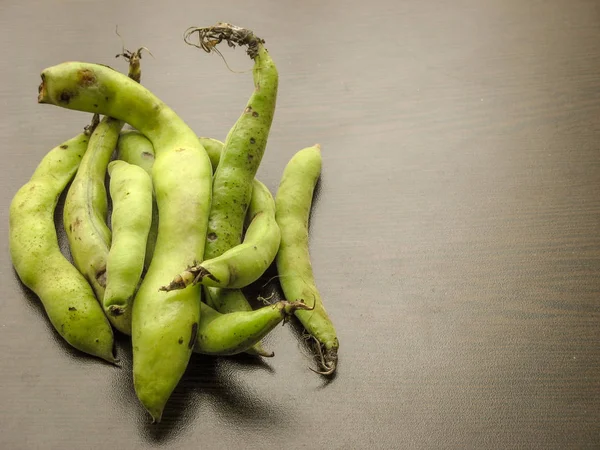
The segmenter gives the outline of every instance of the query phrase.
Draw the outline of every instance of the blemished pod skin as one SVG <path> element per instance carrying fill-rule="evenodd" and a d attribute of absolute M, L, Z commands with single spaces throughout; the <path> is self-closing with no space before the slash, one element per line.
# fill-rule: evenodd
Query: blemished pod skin
<path fill-rule="evenodd" d="M 225 40 L 230 46 L 246 45 L 248 54 L 254 62 L 253 71 L 254 89 L 242 113 L 227 135 L 218 166 L 215 171 L 213 186 L 213 205 L 210 212 L 204 260 L 215 258 L 241 243 L 245 218 L 252 194 L 253 180 L 263 157 L 275 111 L 278 88 L 278 71 L 262 40 L 254 35 L 250 30 L 242 29 L 229 24 L 219 23 L 215 26 L 206 28 L 190 28 L 186 33 L 186 42 L 191 42 L 187 39 L 196 32 L 200 38 L 200 47 L 208 51 L 214 50 L 213 42 Z M 217 287 L 204 287 L 206 303 L 223 313 L 238 311 L 248 311 L 252 309 L 241 290 L 228 291 Z M 164 282 L 168 284 L 176 274 Z M 260 347 L 255 349 L 262 351 Z"/>
<path fill-rule="evenodd" d="M 109 117 L 104 117 L 91 136 L 88 147 L 66 196 L 63 215 L 63 225 L 68 239 L 69 247 L 75 266 L 85 277 L 92 287 L 98 300 L 102 304 L 105 293 L 107 260 L 111 243 L 111 232 L 107 224 L 108 208 L 108 197 L 105 186 L 105 176 L 108 164 L 115 147 L 123 122 Z M 107 316 L 115 328 L 123 332 L 131 329 L 131 313 L 114 314 L 106 310 Z"/>
<path fill-rule="evenodd" d="M 89 138 L 88 133 L 82 133 L 51 150 L 41 161 L 29 181 L 18 190 L 11 203 L 9 214 L 9 246 L 12 263 L 21 281 L 38 296 L 53 327 L 64 340 L 78 350 L 115 364 L 112 329 L 90 286 L 82 274 L 63 256 L 59 247 L 54 219 L 54 213 L 59 197 L 75 174 L 87 149 Z"/>
<path fill-rule="evenodd" d="M 109 320 L 116 329 L 129 335 L 131 331 L 131 307 L 111 308 L 105 307 L 104 302 L 106 283 L 107 260 L 112 237 L 107 223 L 108 211 L 108 200 L 105 185 L 105 177 L 108 165 L 115 148 L 121 130 L 124 125 L 123 121 L 110 117 L 106 115 L 97 126 L 89 141 L 88 149 L 82 160 L 73 182 L 68 191 L 64 206 L 63 223 L 68 238 L 69 246 L 75 265 L 91 285 Z M 129 52 L 123 54 L 129 62 L 129 78 L 139 83 L 141 79 L 140 54 L 142 48 L 133 53 Z"/>

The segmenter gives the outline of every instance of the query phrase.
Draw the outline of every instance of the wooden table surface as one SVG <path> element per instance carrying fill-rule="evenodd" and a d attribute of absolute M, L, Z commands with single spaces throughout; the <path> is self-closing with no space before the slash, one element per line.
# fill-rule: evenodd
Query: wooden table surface
<path fill-rule="evenodd" d="M 3 0 L 0 6 L 1 192 L 0 402 L 0 449 L 183 449 L 536 448 L 598 448 L 600 434 L 600 2 L 589 0 L 326 1 L 178 2 L 104 0 L 51 2 Z M 127 338 L 118 341 L 121 370 L 73 352 L 53 332 L 38 301 L 20 284 L 8 256 L 8 204 L 48 150 L 79 132 L 90 116 L 36 103 L 40 70 L 66 60 L 90 60 L 126 70 L 125 62 L 113 58 L 122 49 L 115 25 L 129 48 L 147 45 L 155 57 L 143 56 L 143 83 L 174 109 L 199 134 L 223 139 L 252 91 L 249 61 L 242 51 L 222 50 L 234 73 L 217 57 L 184 45 L 181 34 L 190 25 L 206 26 L 224 20 L 250 28 L 263 37 L 280 71 L 279 105 L 258 177 L 275 193 L 285 164 L 297 150 L 317 142 L 323 146 L 323 174 L 312 212 L 310 248 L 317 282 L 338 332 L 341 345 L 338 377 L 328 383 L 306 368 L 313 362 L 293 326 L 278 327 L 265 341 L 277 356 L 269 360 L 193 357 L 185 376 L 170 401 L 161 424 L 153 426 L 134 395 L 131 374 L 131 351 Z"/>

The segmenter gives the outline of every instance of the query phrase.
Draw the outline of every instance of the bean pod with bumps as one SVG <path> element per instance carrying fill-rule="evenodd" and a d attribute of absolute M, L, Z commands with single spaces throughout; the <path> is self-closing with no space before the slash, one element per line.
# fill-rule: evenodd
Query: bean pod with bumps
<path fill-rule="evenodd" d="M 9 214 L 9 248 L 12 262 L 21 281 L 38 296 L 52 325 L 64 340 L 78 350 L 114 363 L 112 329 L 86 279 L 63 255 L 59 247 L 54 218 L 54 213 L 59 197 L 76 172 L 88 145 L 89 133 L 83 133 L 51 150 L 41 161 L 29 181 L 18 190 L 11 203 Z"/>

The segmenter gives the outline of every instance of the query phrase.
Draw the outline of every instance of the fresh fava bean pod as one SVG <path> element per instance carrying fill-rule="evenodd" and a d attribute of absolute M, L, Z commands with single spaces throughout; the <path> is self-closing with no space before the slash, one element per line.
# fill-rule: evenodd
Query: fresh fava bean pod
<path fill-rule="evenodd" d="M 106 281 L 106 267 L 111 241 L 111 232 L 107 224 L 108 202 L 105 186 L 105 176 L 108 164 L 116 146 L 120 131 L 124 125 L 123 121 L 106 116 L 96 128 L 90 139 L 87 151 L 68 191 L 65 203 L 63 219 L 71 253 L 75 265 L 91 284 L 98 300 L 102 303 L 107 316 L 115 328 L 129 335 L 131 327 L 131 307 L 114 308 L 113 304 L 104 304 Z M 126 51 L 123 54 L 129 62 L 129 77 L 139 83 L 141 76 L 140 60 L 142 48 L 133 53 Z"/>
<path fill-rule="evenodd" d="M 123 122 L 109 117 L 104 117 L 90 138 L 88 149 L 83 158 L 80 166 L 67 193 L 64 206 L 63 223 L 68 239 L 70 252 L 75 265 L 92 286 L 98 301 L 103 302 L 106 284 L 106 265 L 111 239 L 111 232 L 107 224 L 108 202 L 105 186 L 105 173 L 116 144 Z M 105 309 L 108 318 L 117 329 L 123 332 L 130 328 L 131 314 L 115 314 Z"/>
<path fill-rule="evenodd" d="M 250 223 L 247 229 L 242 243 L 225 252 L 221 256 L 193 265 L 180 274 L 167 286 L 163 287 L 163 290 L 181 289 L 193 284 L 200 283 L 206 286 L 225 288 L 242 288 L 248 286 L 262 276 L 274 260 L 279 248 L 281 234 L 275 218 L 275 206 L 273 198 L 267 187 L 258 180 L 254 180 L 254 185 L 250 205 L 247 216 Z"/>
<path fill-rule="evenodd" d="M 194 348 L 194 352 L 212 355 L 234 355 L 246 351 L 258 342 L 270 332 L 280 323 L 287 320 L 296 311 L 309 309 L 303 302 L 295 302 L 282 301 L 266 306 L 253 311 L 244 311 L 222 314 L 202 302 L 199 328 Z"/>
<path fill-rule="evenodd" d="M 245 109 L 230 131 L 224 145 L 218 166 L 215 171 L 213 183 L 213 205 L 210 212 L 208 233 L 205 251 L 205 259 L 215 258 L 241 242 L 243 231 L 244 219 L 250 202 L 253 181 L 263 156 L 275 110 L 278 85 L 278 75 L 276 67 L 265 48 L 261 39 L 254 36 L 251 31 L 235 27 L 228 24 L 219 24 L 215 27 L 203 28 L 191 28 L 186 33 L 186 43 L 193 33 L 198 33 L 202 46 L 208 40 L 225 40 L 231 45 L 248 45 L 248 53 L 254 61 L 253 75 L 255 89 L 249 100 Z M 213 44 L 208 50 L 215 49 Z"/>
<path fill-rule="evenodd" d="M 278 87 L 278 71 L 266 48 L 263 40 L 254 35 L 252 31 L 224 23 L 219 23 L 212 27 L 204 28 L 191 27 L 185 33 L 185 42 L 209 52 L 215 50 L 215 46 L 224 40 L 231 46 L 246 46 L 248 55 L 254 61 L 253 76 L 255 89 L 249 100 L 245 109 L 228 134 L 218 167 L 215 172 L 213 184 L 213 200 L 209 220 L 209 225 L 204 259 L 208 260 L 219 256 L 242 242 L 244 220 L 249 204 L 252 192 L 252 182 L 261 162 L 275 111 Z M 248 311 L 252 309 L 242 292 L 238 290 L 225 290 L 213 287 L 205 287 L 206 303 L 222 313 L 238 311 Z M 192 43 L 190 39 L 195 33 L 199 37 L 198 44 Z M 166 284 L 177 274 L 175 273 L 164 283 Z M 186 263 L 193 264 L 193 260 Z"/>
<path fill-rule="evenodd" d="M 140 167 L 145 170 L 150 177 L 152 176 L 152 168 L 155 159 L 154 150 L 151 142 L 142 134 L 135 130 L 124 130 L 120 134 L 117 144 L 117 159 Z M 144 267 L 147 271 L 153 256 L 158 230 L 158 209 L 156 203 L 156 198 L 152 188 L 152 213 L 151 224 L 146 241 L 146 247 L 144 259 Z"/>
<path fill-rule="evenodd" d="M 111 219 L 112 231 L 112 240 L 106 264 L 106 288 L 103 301 L 104 307 L 111 315 L 131 315 L 130 307 L 141 278 L 144 266 L 147 239 L 152 220 L 152 184 L 149 174 L 142 168 L 116 159 L 107 165 L 110 178 L 110 194 L 113 206 Z M 127 334 L 131 334 L 131 329 L 126 329 Z"/>
<path fill-rule="evenodd" d="M 336 371 L 339 343 L 333 323 L 328 316 L 316 286 L 310 259 L 308 241 L 308 224 L 314 189 L 321 172 L 322 160 L 320 146 L 316 145 L 297 152 L 288 163 L 284 171 L 276 197 L 276 219 L 282 234 L 280 247 L 276 259 L 279 278 L 286 299 L 302 300 L 314 309 L 307 311 L 296 311 L 295 314 L 306 330 L 315 339 L 321 369 L 318 373 L 330 375 Z"/>
<path fill-rule="evenodd" d="M 52 325 L 64 340 L 78 350 L 114 363 L 112 329 L 86 279 L 60 252 L 54 220 L 54 212 L 60 195 L 75 174 L 88 145 L 89 133 L 83 133 L 51 150 L 41 161 L 29 181 L 18 190 L 11 203 L 9 214 L 9 245 L 12 262 L 21 281 L 38 296 Z"/>
<path fill-rule="evenodd" d="M 133 302 L 132 326 L 133 376 L 136 394 L 155 422 L 159 422 L 166 403 L 187 367 L 198 329 L 200 292 L 199 286 L 171 292 L 158 291 L 165 281 L 185 269 L 186 262 L 203 258 L 212 188 L 212 167 L 209 157 L 195 134 L 176 113 L 147 89 L 119 72 L 103 65 L 80 62 L 66 62 L 43 70 L 38 102 L 52 104 L 74 110 L 97 112 L 126 122 L 149 138 L 155 151 L 155 162 L 152 169 L 152 179 L 160 216 L 157 239 L 153 258 Z"/>

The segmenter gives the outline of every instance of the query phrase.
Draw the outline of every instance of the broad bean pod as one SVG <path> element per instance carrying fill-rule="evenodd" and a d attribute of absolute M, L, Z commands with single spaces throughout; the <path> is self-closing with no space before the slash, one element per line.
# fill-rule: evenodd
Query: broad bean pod
<path fill-rule="evenodd" d="M 59 247 L 54 218 L 54 212 L 60 195 L 75 174 L 88 145 L 89 137 L 88 133 L 82 133 L 53 149 L 42 159 L 29 181 L 18 190 L 11 203 L 9 213 L 9 248 L 12 262 L 21 281 L 38 296 L 53 327 L 64 340 L 78 350 L 114 363 L 112 329 L 86 279 L 63 255 Z"/>
<path fill-rule="evenodd" d="M 253 72 L 254 90 L 243 112 L 229 132 L 227 136 L 219 164 L 215 172 L 213 184 L 213 201 L 210 213 L 204 260 L 215 258 L 237 245 L 241 243 L 245 216 L 248 208 L 252 192 L 252 183 L 263 156 L 275 111 L 278 88 L 278 71 L 262 40 L 248 30 L 224 23 L 219 23 L 212 27 L 204 28 L 190 27 L 185 34 L 186 43 L 191 44 L 190 37 L 197 32 L 200 44 L 193 44 L 209 52 L 215 49 L 214 43 L 225 41 L 231 46 L 239 45 L 247 46 L 247 53 L 254 62 Z M 223 313 L 238 311 L 248 311 L 252 309 L 241 290 L 225 290 L 215 287 L 205 287 L 206 302 L 214 308 Z"/>
<path fill-rule="evenodd" d="M 271 305 L 265 306 L 253 311 L 240 311 L 227 314 L 222 314 L 202 302 L 199 328 L 194 348 L 194 352 L 212 355 L 234 355 L 248 350 L 262 339 L 280 323 L 293 315 L 295 311 L 309 309 L 303 302 L 295 302 L 281 301 Z"/>
<path fill-rule="evenodd" d="M 282 233 L 281 244 L 276 259 L 279 278 L 286 299 L 303 300 L 314 309 L 307 311 L 296 311 L 295 314 L 309 334 L 315 339 L 321 367 L 320 373 L 327 375 L 333 374 L 337 365 L 339 343 L 334 326 L 325 309 L 319 292 L 316 285 L 310 260 L 308 236 L 308 224 L 314 189 L 321 173 L 322 159 L 319 144 L 301 150 L 294 155 L 286 166 L 276 196 L 276 219 Z"/>
<path fill-rule="evenodd" d="M 115 160 L 108 164 L 108 171 L 110 178 L 110 194 L 112 201 L 112 213 L 111 217 L 112 235 L 112 240 L 106 263 L 106 288 L 103 301 L 104 308 L 113 316 L 127 315 L 131 316 L 131 304 L 143 273 L 147 239 L 152 220 L 152 185 L 150 177 L 144 169 L 120 160 Z M 123 324 L 126 334 L 131 334 L 130 321 Z"/>

